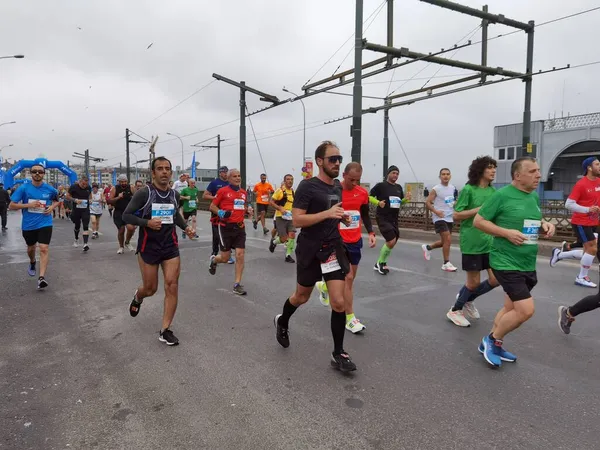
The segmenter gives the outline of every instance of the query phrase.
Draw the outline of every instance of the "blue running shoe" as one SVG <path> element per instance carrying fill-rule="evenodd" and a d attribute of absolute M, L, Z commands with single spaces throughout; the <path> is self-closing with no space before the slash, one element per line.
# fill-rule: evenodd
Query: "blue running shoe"
<path fill-rule="evenodd" d="M 31 262 L 28 268 L 28 275 L 32 277 L 36 275 L 36 264 Z"/>
<path fill-rule="evenodd" d="M 233 257 L 230 257 L 230 258 L 227 263 L 228 264 L 235 264 L 235 259 L 234 261 Z"/>
<path fill-rule="evenodd" d="M 500 346 L 499 351 L 500 359 L 505 362 L 514 362 L 517 360 L 517 356 L 507 351 L 501 347 Z M 483 342 L 481 342 L 478 349 L 480 353 L 484 354 L 484 351 Z"/>
<path fill-rule="evenodd" d="M 492 341 L 489 336 L 485 336 L 482 341 L 479 348 L 483 347 L 482 353 L 486 361 L 491 365 L 495 367 L 500 367 L 502 362 L 498 350 L 501 346 L 496 345 Z"/>

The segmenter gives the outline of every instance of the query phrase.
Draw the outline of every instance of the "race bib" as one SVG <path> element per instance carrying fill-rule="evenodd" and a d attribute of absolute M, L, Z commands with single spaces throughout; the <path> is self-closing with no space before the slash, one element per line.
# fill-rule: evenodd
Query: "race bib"
<path fill-rule="evenodd" d="M 269 196 L 267 195 L 262 195 L 261 197 L 261 201 L 265 203 L 269 201 Z"/>
<path fill-rule="evenodd" d="M 27 210 L 31 213 L 39 214 L 43 214 L 45 212 L 46 206 L 46 200 L 41 200 L 29 199 L 28 202 L 29 204 L 40 201 L 39 202 L 44 206 L 34 208 L 30 208 Z"/>
<path fill-rule="evenodd" d="M 453 206 L 455 202 L 454 196 L 448 196 L 444 198 L 444 203 L 450 207 L 454 207 Z"/>
<path fill-rule="evenodd" d="M 94 208 L 98 208 L 100 207 L 100 203 L 95 201 L 93 201 L 91 206 Z"/>
<path fill-rule="evenodd" d="M 351 221 L 350 225 L 346 225 L 345 223 L 341 222 L 340 223 L 340 229 L 355 229 L 360 228 L 360 212 L 356 210 L 349 210 L 345 211 L 345 215 L 347 215 L 350 217 Z"/>
<path fill-rule="evenodd" d="M 321 268 L 322 274 L 324 274 L 337 271 L 337 270 L 341 270 L 341 267 L 338 260 L 337 259 L 336 254 L 334 251 L 324 263 L 321 263 Z"/>
<path fill-rule="evenodd" d="M 399 197 L 395 196 L 390 196 L 389 199 L 389 204 L 390 208 L 399 209 L 401 205 L 401 200 Z"/>
<path fill-rule="evenodd" d="M 80 200 L 80 203 L 76 204 L 76 208 L 83 209 L 88 207 L 88 200 Z"/>
<path fill-rule="evenodd" d="M 523 244 L 537 244 L 539 234 L 539 230 L 541 226 L 541 220 L 524 220 L 522 231 L 526 238 Z"/>
<path fill-rule="evenodd" d="M 194 208 L 196 208 L 197 204 L 196 206 L 196 200 L 189 200 L 189 207 Z"/>
<path fill-rule="evenodd" d="M 245 200 L 243 199 L 234 199 L 234 204 L 233 206 L 234 210 L 244 210 L 245 208 Z"/>
<path fill-rule="evenodd" d="M 281 217 L 285 220 L 292 220 L 292 215 L 291 211 L 285 211 L 285 213 L 283 213 Z"/>
<path fill-rule="evenodd" d="M 174 222 L 175 206 L 172 204 L 152 203 L 151 216 L 153 218 L 160 218 L 162 224 L 173 224 Z"/>

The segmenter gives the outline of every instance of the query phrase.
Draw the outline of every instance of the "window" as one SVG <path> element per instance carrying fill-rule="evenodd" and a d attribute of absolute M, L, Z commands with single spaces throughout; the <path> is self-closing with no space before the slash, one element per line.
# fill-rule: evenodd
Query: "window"
<path fill-rule="evenodd" d="M 508 147 L 507 150 L 507 155 L 506 159 L 509 160 L 514 160 L 515 158 L 515 147 Z"/>
<path fill-rule="evenodd" d="M 506 150 L 505 148 L 501 148 L 499 149 L 498 150 L 498 160 L 505 160 L 506 158 Z"/>
<path fill-rule="evenodd" d="M 211 177 L 201 177 L 203 182 L 209 182 L 213 181 L 213 178 Z"/>

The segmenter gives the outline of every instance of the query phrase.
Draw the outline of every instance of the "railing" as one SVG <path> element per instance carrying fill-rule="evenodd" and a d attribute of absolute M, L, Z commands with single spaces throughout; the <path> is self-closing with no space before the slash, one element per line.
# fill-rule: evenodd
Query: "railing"
<path fill-rule="evenodd" d="M 600 113 L 591 113 L 588 114 L 564 117 L 544 120 L 544 131 L 555 131 L 576 128 L 596 126 L 600 125 Z"/>

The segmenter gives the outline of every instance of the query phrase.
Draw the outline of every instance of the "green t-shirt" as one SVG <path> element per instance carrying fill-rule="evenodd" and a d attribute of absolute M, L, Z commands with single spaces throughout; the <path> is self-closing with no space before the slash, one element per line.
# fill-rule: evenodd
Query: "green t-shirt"
<path fill-rule="evenodd" d="M 198 189 L 194 187 L 195 188 L 185 187 L 180 193 L 181 196 L 189 196 L 191 200 L 183 200 L 183 212 L 191 212 L 197 210 L 197 201 Z"/>
<path fill-rule="evenodd" d="M 474 227 L 473 222 L 474 216 L 461 221 L 460 228 L 460 249 L 463 254 L 474 255 L 478 255 L 490 253 L 493 237 Z M 471 210 L 482 206 L 488 198 L 492 196 L 496 190 L 491 186 L 484 188 L 467 184 L 461 191 L 454 208 L 455 212 L 461 212 Z"/>
<path fill-rule="evenodd" d="M 527 238 L 523 245 L 518 246 L 513 244 L 505 238 L 494 237 L 490 257 L 490 266 L 497 270 L 530 272 L 536 270 L 536 261 L 538 248 L 537 243 L 538 235 L 541 225 L 542 215 L 539 205 L 539 197 L 537 192 L 526 193 L 518 189 L 511 184 L 496 191 L 485 203 L 479 211 L 479 215 L 500 227 L 521 231 Z"/>

